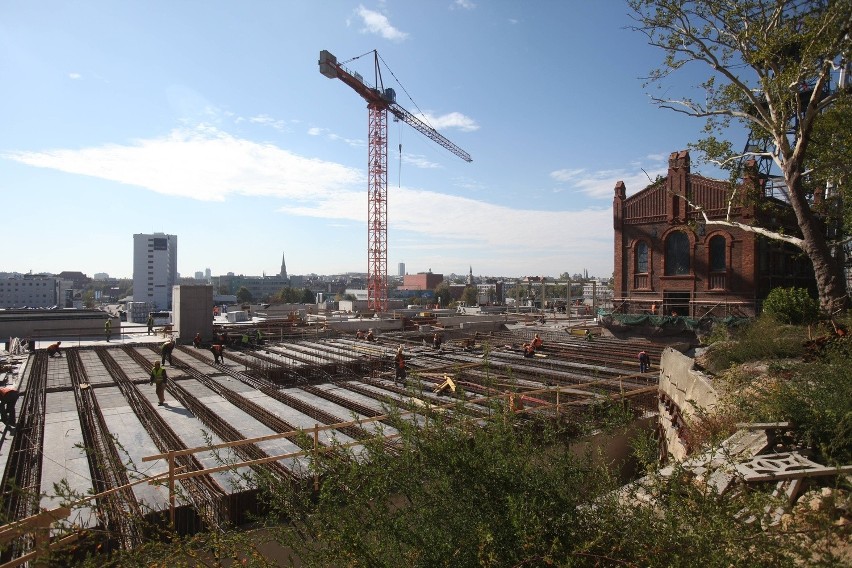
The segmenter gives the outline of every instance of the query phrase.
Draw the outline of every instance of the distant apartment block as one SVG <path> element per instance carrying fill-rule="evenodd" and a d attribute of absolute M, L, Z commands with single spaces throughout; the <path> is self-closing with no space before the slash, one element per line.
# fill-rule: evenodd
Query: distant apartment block
<path fill-rule="evenodd" d="M 404 262 L 400 262 L 399 264 L 398 262 L 398 276 L 402 277 L 405 276 L 405 264 Z"/>
<path fill-rule="evenodd" d="M 133 298 L 135 302 L 146 302 L 152 305 L 154 309 L 161 310 L 171 309 L 172 303 L 172 289 L 177 281 L 177 236 L 160 233 L 152 234 L 134 234 L 133 286 Z"/>
<path fill-rule="evenodd" d="M 0 279 L 0 308 L 21 308 L 25 307 L 40 308 L 59 306 L 63 303 L 59 300 L 64 297 L 63 286 L 71 287 L 71 282 L 64 282 L 59 278 L 43 276 L 26 276 L 13 277 Z"/>
<path fill-rule="evenodd" d="M 228 274 L 218 277 L 217 292 L 225 294 L 236 294 L 242 286 L 247 289 L 255 301 L 266 301 L 283 288 L 288 288 L 291 284 L 289 280 L 280 276 L 249 276 Z"/>

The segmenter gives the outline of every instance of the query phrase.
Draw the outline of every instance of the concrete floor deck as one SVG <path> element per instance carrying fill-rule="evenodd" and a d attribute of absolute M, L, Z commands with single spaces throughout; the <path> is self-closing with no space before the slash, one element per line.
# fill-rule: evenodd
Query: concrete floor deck
<path fill-rule="evenodd" d="M 25 355 L 10 383 L 19 384 L 23 399 L 29 387 L 32 359 L 42 356 L 47 360 L 43 446 L 34 450 L 32 459 L 41 460 L 40 508 L 55 508 L 63 499 L 55 489 L 61 483 L 80 496 L 93 492 L 92 476 L 98 474 L 87 452 L 75 381 L 90 384 L 91 399 L 124 463 L 130 481 L 168 472 L 166 460 L 142 461 L 146 457 L 177 449 L 158 446 L 157 423 L 168 425 L 185 448 L 203 448 L 227 441 L 217 431 L 242 439 L 279 434 L 271 424 L 287 424 L 308 431 L 318 425 L 364 420 L 387 411 L 387 401 L 392 400 L 403 406 L 417 399 L 419 407 L 449 402 L 431 391 L 447 372 L 470 387 L 468 396 L 481 396 L 475 388 L 483 375 L 514 378 L 514 390 L 557 384 L 576 397 L 600 397 L 599 388 L 593 391 L 569 385 L 603 381 L 602 370 L 624 389 L 623 377 L 629 377 L 628 389 L 648 384 L 639 380 L 616 346 L 602 341 L 587 349 L 599 357 L 609 348 L 616 350 L 608 362 L 589 363 L 553 350 L 544 359 L 527 360 L 515 351 L 525 336 L 494 338 L 493 361 L 509 360 L 482 371 L 483 355 L 446 342 L 443 350 L 435 351 L 421 338 L 399 334 L 398 342 L 405 345 L 410 368 L 408 391 L 394 384 L 391 358 L 397 343 L 371 344 L 346 338 L 268 344 L 255 353 L 226 350 L 224 364 L 216 365 L 209 350 L 180 347 L 174 351 L 175 365 L 166 367 L 171 382 L 164 406 L 158 406 L 154 387 L 148 385 L 150 365 L 160 358 L 156 350 L 164 338 L 145 334 L 69 345 L 62 357 L 48 358 L 43 354 Z M 326 373 L 368 360 L 377 365 L 362 377 L 349 375 L 309 380 L 310 389 L 297 382 L 287 385 L 261 382 L 262 370 L 278 365 L 298 373 L 313 366 L 299 359 L 306 356 L 321 362 Z M 357 454 L 362 450 L 352 432 L 363 437 L 380 429 L 385 436 L 397 433 L 390 425 L 367 422 L 360 431 L 322 430 L 320 444 L 353 444 L 351 451 Z M 148 510 L 163 510 L 169 505 L 166 487 L 142 482 L 133 487 L 133 495 Z M 215 473 L 210 477 L 225 495 L 240 492 L 246 468 Z M 281 438 L 255 444 L 269 456 L 300 452 L 298 441 Z M 224 461 L 243 461 L 236 452 L 201 450 L 195 456 L 203 467 L 217 467 Z M 309 471 L 308 457 L 292 457 L 277 462 L 295 478 L 303 478 Z M 8 473 L 13 432 L 9 428 L 0 435 L 0 468 Z M 98 524 L 90 504 L 75 511 L 71 517 L 84 527 Z M 72 377 L 71 357 L 79 356 L 82 376 Z M 585 347 L 566 336 L 565 350 Z M 121 377 L 104 362 L 111 360 L 120 368 Z M 226 430 L 217 429 L 216 420 L 227 426 Z M 40 342 L 36 349 L 43 349 L 49 342 Z M 150 412 L 163 419 L 158 423 Z M 194 410 L 207 409 L 199 415 Z"/>

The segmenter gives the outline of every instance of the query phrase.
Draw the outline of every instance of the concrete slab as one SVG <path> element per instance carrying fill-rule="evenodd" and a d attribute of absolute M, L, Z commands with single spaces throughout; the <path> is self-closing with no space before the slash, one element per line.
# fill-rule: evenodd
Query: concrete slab
<path fill-rule="evenodd" d="M 67 500 L 67 496 L 58 496 L 56 488 L 65 484 L 76 495 L 83 496 L 92 491 L 92 484 L 89 464 L 84 449 L 85 445 L 73 395 L 66 393 L 47 393 L 46 398 L 46 409 L 42 463 L 40 507 L 47 509 L 55 508 Z M 89 506 L 73 512 L 76 520 L 86 527 L 96 526 L 98 522 Z"/>
<path fill-rule="evenodd" d="M 231 404 L 218 395 L 213 395 L 199 399 L 220 418 L 238 430 L 246 438 L 260 437 L 277 433 Z M 302 451 L 297 445 L 285 438 L 259 443 L 260 448 L 270 455 L 278 455 Z M 307 462 L 302 458 L 289 458 L 280 462 L 290 470 L 298 474 L 307 470 Z"/>
<path fill-rule="evenodd" d="M 70 388 L 71 384 L 66 357 L 56 357 L 48 358 L 47 373 L 47 383 L 46 385 L 48 389 L 65 388 Z"/>
<path fill-rule="evenodd" d="M 341 387 L 333 383 L 316 384 L 315 387 L 335 394 L 346 398 L 367 407 L 372 408 L 379 412 L 383 412 L 386 410 L 380 401 L 360 394 Z M 397 430 L 390 426 L 383 424 L 379 425 L 376 421 L 368 424 L 364 424 L 364 428 L 370 430 L 374 430 L 381 427 L 385 433 L 389 435 L 396 434 Z M 288 394 L 294 394 L 290 390 L 309 394 L 297 389 L 287 389 Z"/>
<path fill-rule="evenodd" d="M 93 385 L 114 383 L 114 380 L 98 357 L 95 351 L 91 350 L 80 350 L 79 355 L 89 383 Z"/>
<path fill-rule="evenodd" d="M 294 426 L 310 432 L 319 421 L 257 391 L 244 394 L 247 398 Z M 335 437 L 339 443 L 348 443 L 356 441 L 352 438 L 338 431 L 332 430 L 324 430 L 319 433 L 319 439 L 321 443 L 327 444 L 331 444 Z M 337 422 L 344 422 L 348 419 L 342 419 Z M 327 425 L 323 423 L 318 423 L 322 426 Z"/>
<path fill-rule="evenodd" d="M 142 462 L 142 457 L 160 453 L 131 407 L 126 405 L 126 401 L 117 387 L 106 388 L 96 389 L 95 393 L 102 410 L 106 424 L 117 445 L 120 454 L 127 467 L 127 475 L 131 481 L 168 472 L 168 465 L 165 459 L 152 462 Z M 159 509 L 168 505 L 168 492 L 166 488 L 145 483 L 134 486 L 133 491 L 136 498 L 145 507 Z"/>

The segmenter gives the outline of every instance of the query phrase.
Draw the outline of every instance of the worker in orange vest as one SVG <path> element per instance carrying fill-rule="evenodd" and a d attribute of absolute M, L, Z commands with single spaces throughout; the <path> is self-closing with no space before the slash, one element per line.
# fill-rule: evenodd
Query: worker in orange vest
<path fill-rule="evenodd" d="M 15 409 L 16 402 L 19 396 L 18 390 L 13 386 L 0 387 L 0 420 L 7 426 L 14 427 L 16 422 Z"/>
<path fill-rule="evenodd" d="M 395 379 L 394 383 L 400 382 L 404 385 L 405 384 L 406 376 L 405 358 L 403 352 L 403 348 L 404 347 L 400 346 L 395 357 L 395 366 L 396 372 Z"/>
<path fill-rule="evenodd" d="M 543 344 L 543 340 L 540 337 L 538 333 L 536 333 L 534 338 L 531 344 L 533 351 L 537 351 L 542 348 Z"/>

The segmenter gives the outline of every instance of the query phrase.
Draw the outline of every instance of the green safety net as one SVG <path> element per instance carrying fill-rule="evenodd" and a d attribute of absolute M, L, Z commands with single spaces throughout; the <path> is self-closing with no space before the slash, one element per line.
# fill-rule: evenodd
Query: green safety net
<path fill-rule="evenodd" d="M 729 316 L 722 318 L 712 317 L 692 318 L 684 316 L 660 316 L 645 314 L 629 314 L 615 313 L 598 308 L 597 314 L 599 319 L 602 323 L 617 322 L 622 325 L 629 326 L 651 326 L 661 328 L 675 328 L 686 329 L 694 331 L 700 327 L 720 323 L 729 327 L 738 326 L 750 320 L 748 318 Z"/>

